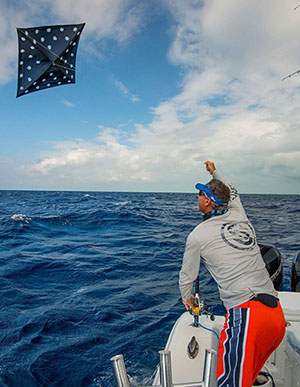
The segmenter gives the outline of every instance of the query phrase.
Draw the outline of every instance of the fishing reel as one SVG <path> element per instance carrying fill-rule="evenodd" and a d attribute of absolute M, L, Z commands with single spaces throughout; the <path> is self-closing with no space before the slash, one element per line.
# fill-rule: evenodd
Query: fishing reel
<path fill-rule="evenodd" d="M 189 308 L 189 310 L 190 314 L 194 316 L 195 320 L 196 320 L 194 324 L 196 326 L 198 326 L 199 318 L 199 316 L 205 313 L 209 314 L 209 306 L 207 305 L 202 301 L 201 301 L 198 293 L 196 293 L 193 299 L 193 306 Z"/>
<path fill-rule="evenodd" d="M 210 308 L 208 307 L 210 306 L 206 305 L 203 301 L 201 301 L 198 293 L 196 293 L 193 299 L 193 305 L 190 309 L 190 313 L 195 316 L 198 316 L 204 313 L 208 313 Z"/>

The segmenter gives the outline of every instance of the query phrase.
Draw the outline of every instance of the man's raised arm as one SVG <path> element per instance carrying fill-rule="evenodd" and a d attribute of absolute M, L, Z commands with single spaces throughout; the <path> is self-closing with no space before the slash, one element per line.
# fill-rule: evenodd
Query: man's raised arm
<path fill-rule="evenodd" d="M 244 210 L 242 205 L 240 199 L 238 192 L 231 182 L 230 183 L 227 179 L 222 176 L 220 172 L 216 169 L 214 162 L 210 161 L 205 161 L 204 164 L 206 165 L 206 169 L 213 177 L 215 179 L 220 181 L 230 188 L 230 197 L 229 208 L 238 207 L 242 208 L 244 212 Z"/>

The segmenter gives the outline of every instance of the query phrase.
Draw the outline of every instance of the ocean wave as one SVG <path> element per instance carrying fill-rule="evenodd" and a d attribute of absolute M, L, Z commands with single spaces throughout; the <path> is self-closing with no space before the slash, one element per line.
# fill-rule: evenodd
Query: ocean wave
<path fill-rule="evenodd" d="M 29 223 L 32 219 L 31 217 L 24 214 L 15 214 L 13 215 L 12 215 L 10 219 L 18 222 L 23 222 L 27 224 L 29 224 Z"/>
<path fill-rule="evenodd" d="M 94 386 L 109 387 L 115 385 L 110 357 L 118 353 L 124 354 L 130 380 L 133 385 L 147 381 L 152 375 L 159 360 L 158 350 L 163 348 L 172 325 L 183 311 L 177 282 L 185 241 L 188 234 L 201 220 L 197 207 L 197 198 L 194 194 L 128 193 L 96 192 L 14 192 L 2 194 L 0 204 L 1 215 L 0 296 L 1 307 L 0 358 L 0 385 L 7 386 Z M 299 197 L 258 195 L 248 195 L 242 198 L 250 218 L 257 232 L 257 239 L 275 243 L 284 258 L 284 289 L 288 290 L 291 264 L 299 243 L 295 202 Z M 201 284 L 207 304 L 222 309 L 216 286 L 201 266 Z M 279 211 L 283 204 L 287 212 Z"/>
<path fill-rule="evenodd" d="M 125 200 L 126 201 L 121 201 L 113 203 L 116 207 L 122 207 L 127 205 L 131 203 L 131 201 Z"/>

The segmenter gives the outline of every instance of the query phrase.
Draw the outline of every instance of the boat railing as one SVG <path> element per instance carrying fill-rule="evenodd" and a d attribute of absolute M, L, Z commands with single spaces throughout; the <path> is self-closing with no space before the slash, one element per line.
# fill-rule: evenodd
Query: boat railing
<path fill-rule="evenodd" d="M 217 352 L 211 349 L 206 349 L 203 373 L 203 377 L 202 381 L 190 383 L 173 384 L 172 379 L 171 352 L 167 350 L 163 350 L 159 351 L 160 357 L 160 384 L 155 387 L 216 387 L 216 374 Z M 125 366 L 123 355 L 119 354 L 111 358 L 112 363 L 113 361 L 114 370 L 118 387 L 130 387 L 130 386 Z M 149 386 L 139 386 L 142 387 L 151 387 Z"/>

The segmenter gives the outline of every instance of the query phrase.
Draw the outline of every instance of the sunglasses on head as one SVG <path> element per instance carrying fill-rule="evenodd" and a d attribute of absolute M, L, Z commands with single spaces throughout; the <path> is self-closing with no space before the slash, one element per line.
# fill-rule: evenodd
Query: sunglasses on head
<path fill-rule="evenodd" d="M 203 191 L 199 191 L 199 194 L 197 195 L 201 196 L 208 197 L 206 193 Z"/>

